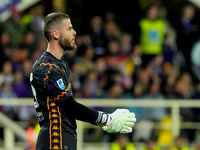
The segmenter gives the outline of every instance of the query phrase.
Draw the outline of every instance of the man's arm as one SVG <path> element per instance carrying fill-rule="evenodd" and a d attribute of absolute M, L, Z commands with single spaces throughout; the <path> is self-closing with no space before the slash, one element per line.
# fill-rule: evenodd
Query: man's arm
<path fill-rule="evenodd" d="M 76 119 L 81 121 L 88 122 L 92 124 L 97 125 L 96 121 L 98 117 L 99 114 L 98 111 L 96 111 L 79 103 L 75 100 L 73 96 L 71 96 L 64 101 L 58 103 L 58 105 L 65 109 L 67 109 L 75 118 Z"/>
<path fill-rule="evenodd" d="M 94 110 L 79 103 L 75 100 L 73 96 L 71 96 L 66 100 L 59 103 L 58 104 L 65 109 L 68 109 L 68 113 L 69 111 L 75 118 L 76 119 L 87 122 L 90 122 L 91 124 L 98 125 L 104 130 L 109 133 L 118 133 L 116 132 L 124 133 L 128 133 L 132 132 L 132 128 L 134 124 L 136 121 L 135 114 L 130 112 L 126 109 L 117 109 L 114 113 L 110 114 L 105 112 L 97 111 Z"/>

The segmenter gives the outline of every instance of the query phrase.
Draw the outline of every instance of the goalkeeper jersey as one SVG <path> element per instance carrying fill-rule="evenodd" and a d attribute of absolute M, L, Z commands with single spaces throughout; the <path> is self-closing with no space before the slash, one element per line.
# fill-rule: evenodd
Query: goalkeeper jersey
<path fill-rule="evenodd" d="M 36 61 L 32 69 L 30 77 L 31 86 L 34 98 L 34 106 L 36 110 L 39 123 L 41 127 L 41 130 L 39 135 L 39 139 L 43 140 L 45 138 L 49 139 L 42 142 L 36 141 L 41 143 L 41 149 L 45 147 L 52 149 L 58 149 L 56 148 L 62 149 L 64 139 L 65 134 L 65 133 L 69 133 L 75 137 L 76 137 L 76 124 L 75 119 L 81 120 L 95 124 L 95 122 L 98 117 L 98 112 L 87 107 L 81 104 L 76 102 L 73 97 L 70 80 L 70 74 L 68 65 L 63 59 L 59 60 L 50 53 L 45 51 L 41 57 Z M 45 137 L 40 137 L 44 131 Z"/>

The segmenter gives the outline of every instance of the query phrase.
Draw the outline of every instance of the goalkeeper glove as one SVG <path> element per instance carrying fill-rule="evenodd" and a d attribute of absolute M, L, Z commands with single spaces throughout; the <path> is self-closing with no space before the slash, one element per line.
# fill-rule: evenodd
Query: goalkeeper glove
<path fill-rule="evenodd" d="M 120 132 L 121 133 L 128 133 L 132 132 L 132 127 L 133 127 L 135 122 L 136 122 L 135 114 L 130 112 L 126 109 L 117 109 L 114 113 L 110 114 L 99 111 L 99 116 L 96 122 L 98 125 L 102 127 L 102 129 L 109 133 L 116 133 Z"/>

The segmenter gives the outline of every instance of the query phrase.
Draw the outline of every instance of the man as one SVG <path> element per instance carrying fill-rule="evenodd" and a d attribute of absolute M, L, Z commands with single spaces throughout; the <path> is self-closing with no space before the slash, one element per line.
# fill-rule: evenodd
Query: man
<path fill-rule="evenodd" d="M 141 19 L 139 22 L 138 37 L 138 41 L 141 49 L 142 55 L 142 64 L 145 68 L 155 57 L 155 56 L 160 55 L 163 53 L 162 48 L 164 40 L 165 30 L 165 24 L 163 20 L 158 18 L 159 12 L 160 10 L 158 5 L 154 4 L 151 4 L 147 7 L 146 12 L 146 17 Z"/>
<path fill-rule="evenodd" d="M 91 124 L 98 125 L 104 130 L 110 133 L 115 133 L 119 132 L 124 133 L 128 133 L 132 132 L 132 128 L 136 120 L 134 113 L 130 113 L 127 109 L 117 109 L 114 113 L 110 114 L 103 112 L 93 110 L 75 101 L 71 88 L 69 68 L 67 63 L 62 59 L 64 52 L 70 50 L 76 50 L 75 37 L 76 33 L 72 26 L 69 16 L 67 14 L 59 13 L 51 13 L 44 18 L 43 25 L 43 33 L 46 38 L 48 42 L 47 50 L 43 54 L 36 62 L 33 67 L 32 72 L 30 76 L 31 85 L 34 98 L 34 104 L 41 129 L 38 138 L 36 146 L 36 150 L 62 150 L 66 149 L 71 150 L 76 150 L 76 119 L 87 122 L 90 122 Z"/>

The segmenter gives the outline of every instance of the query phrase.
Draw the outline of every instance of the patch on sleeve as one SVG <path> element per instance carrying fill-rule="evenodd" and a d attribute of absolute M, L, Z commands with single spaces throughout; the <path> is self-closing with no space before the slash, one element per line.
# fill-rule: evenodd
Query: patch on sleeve
<path fill-rule="evenodd" d="M 65 88 L 65 86 L 63 82 L 62 78 L 58 80 L 57 79 L 57 83 L 61 90 L 64 90 Z"/>

